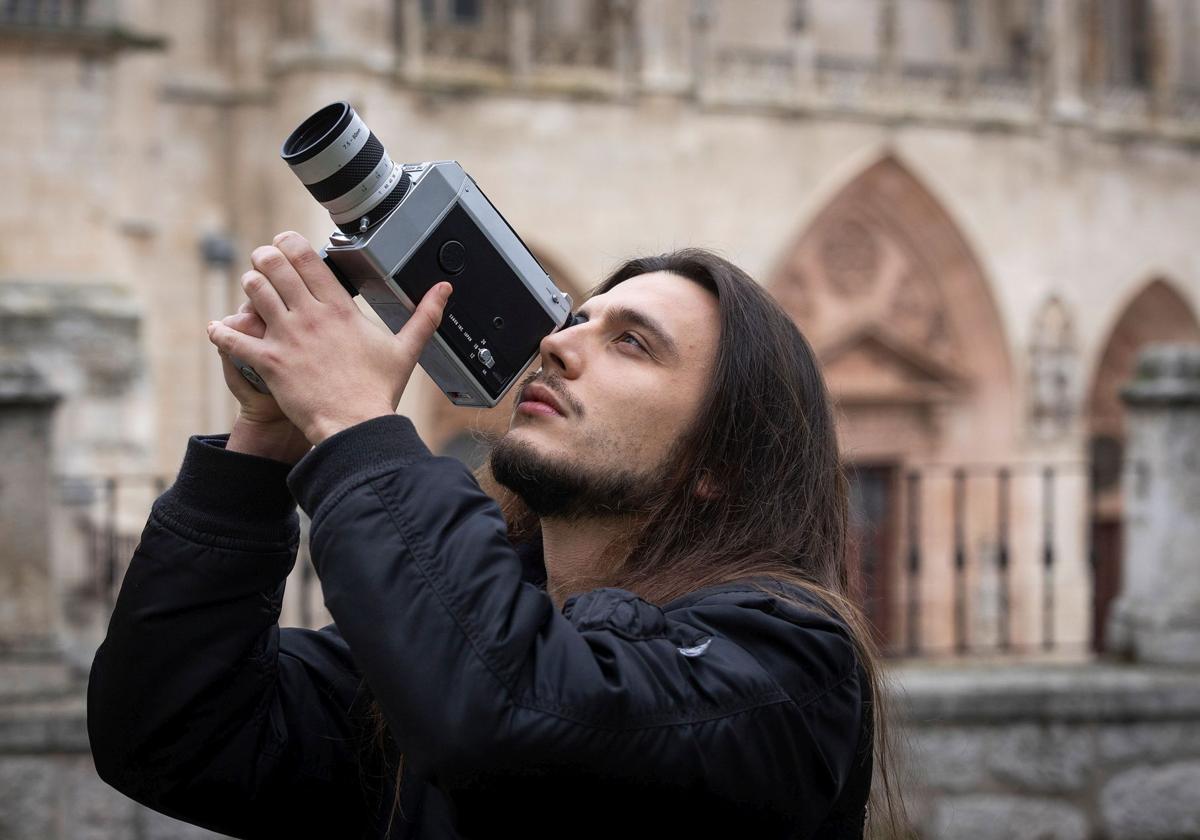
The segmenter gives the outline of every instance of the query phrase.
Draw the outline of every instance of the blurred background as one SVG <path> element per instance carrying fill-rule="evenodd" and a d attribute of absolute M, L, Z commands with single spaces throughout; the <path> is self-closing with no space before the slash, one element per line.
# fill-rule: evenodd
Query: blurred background
<path fill-rule="evenodd" d="M 334 225 L 278 157 L 282 140 L 307 115 L 333 100 L 348 99 L 397 161 L 459 160 L 556 279 L 577 301 L 623 258 L 693 245 L 716 249 L 760 279 L 814 344 L 834 395 L 853 492 L 853 584 L 891 664 L 911 741 L 910 806 L 921 837 L 1200 837 L 1200 320 L 1200 0 L 12 0 L 0 6 L 0 447 L 0 838 L 211 836 L 141 809 L 94 778 L 81 704 L 87 670 L 152 501 L 171 483 L 190 435 L 228 432 L 235 412 L 204 324 L 237 310 L 250 250 L 289 228 L 322 245 Z M 488 412 L 456 408 L 419 372 L 400 405 L 433 449 L 478 465 L 511 416 L 509 401 Z M 318 627 L 330 621 L 303 545 L 280 623 Z"/>

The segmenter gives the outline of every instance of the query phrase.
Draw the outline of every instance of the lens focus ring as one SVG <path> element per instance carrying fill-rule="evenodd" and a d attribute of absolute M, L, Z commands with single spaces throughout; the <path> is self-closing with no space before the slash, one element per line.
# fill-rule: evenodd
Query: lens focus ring
<path fill-rule="evenodd" d="M 384 155 L 384 147 L 371 133 L 362 148 L 353 158 L 334 174 L 316 183 L 306 185 L 309 191 L 318 202 L 328 202 L 341 196 L 360 184 L 372 173 Z"/>

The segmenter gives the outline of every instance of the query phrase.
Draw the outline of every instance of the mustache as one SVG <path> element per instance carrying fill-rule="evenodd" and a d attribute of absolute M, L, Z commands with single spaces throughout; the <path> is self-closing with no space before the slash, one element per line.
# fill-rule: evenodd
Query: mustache
<path fill-rule="evenodd" d="M 569 392 L 560 377 L 553 374 L 543 374 L 543 368 L 539 368 L 528 375 L 523 379 L 518 390 L 518 399 L 523 396 L 526 388 L 531 384 L 536 383 L 553 391 L 576 416 L 583 416 L 584 408 Z"/>

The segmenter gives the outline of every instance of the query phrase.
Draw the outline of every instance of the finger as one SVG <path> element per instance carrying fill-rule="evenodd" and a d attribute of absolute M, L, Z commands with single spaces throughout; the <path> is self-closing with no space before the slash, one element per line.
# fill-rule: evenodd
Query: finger
<path fill-rule="evenodd" d="M 413 314 L 397 334 L 397 338 L 400 342 L 407 356 L 415 361 L 427 344 L 440 324 L 448 300 L 454 289 L 449 282 L 441 282 L 428 291 L 423 297 Z"/>
<path fill-rule="evenodd" d="M 352 299 L 307 240 L 295 231 L 285 231 L 275 237 L 273 243 L 287 258 L 314 298 L 324 303 L 348 302 Z"/>
<path fill-rule="evenodd" d="M 248 297 L 241 305 L 238 310 L 239 313 L 253 312 L 257 314 L 254 308 L 253 303 Z"/>
<path fill-rule="evenodd" d="M 230 328 L 257 338 L 261 338 L 265 335 L 266 325 L 256 313 L 240 313 L 224 317 L 220 322 Z"/>
<path fill-rule="evenodd" d="M 254 309 L 268 324 L 281 319 L 287 314 L 288 309 L 278 292 L 266 276 L 255 269 L 242 274 L 241 284 Z"/>
<path fill-rule="evenodd" d="M 224 354 L 237 357 L 254 368 L 262 375 L 265 365 L 264 340 L 237 331 L 217 321 L 211 321 L 208 326 L 208 332 L 209 340 Z"/>
<path fill-rule="evenodd" d="M 251 263 L 256 270 L 265 276 L 289 310 L 298 310 L 313 302 L 313 296 L 287 257 L 273 245 L 257 247 L 251 254 Z"/>

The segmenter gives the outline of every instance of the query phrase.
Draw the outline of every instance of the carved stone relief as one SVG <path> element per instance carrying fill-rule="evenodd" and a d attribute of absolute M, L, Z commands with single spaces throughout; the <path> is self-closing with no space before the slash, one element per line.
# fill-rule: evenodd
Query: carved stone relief
<path fill-rule="evenodd" d="M 877 280 L 880 267 L 880 253 L 876 238 L 870 229 L 857 220 L 845 219 L 835 224 L 824 234 L 821 246 L 821 258 L 824 268 L 824 274 L 832 291 L 844 297 L 852 297 L 861 295 L 870 290 Z"/>
<path fill-rule="evenodd" d="M 1033 435 L 1040 440 L 1057 440 L 1068 432 L 1077 411 L 1078 399 L 1078 353 L 1072 321 L 1064 303 L 1056 296 L 1052 296 L 1042 305 L 1035 319 L 1029 359 L 1029 418 Z"/>

